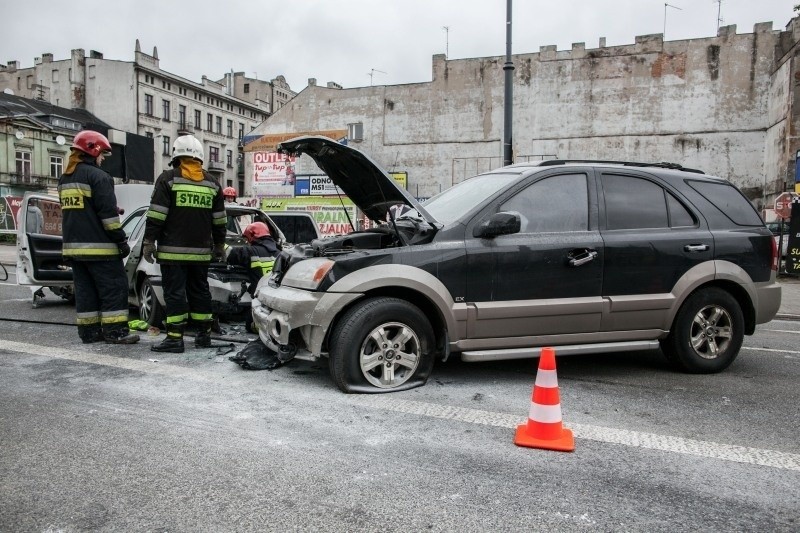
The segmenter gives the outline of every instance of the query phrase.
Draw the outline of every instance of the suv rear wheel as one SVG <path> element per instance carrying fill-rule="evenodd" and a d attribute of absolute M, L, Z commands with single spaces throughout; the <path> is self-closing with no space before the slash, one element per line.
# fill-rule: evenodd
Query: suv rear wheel
<path fill-rule="evenodd" d="M 330 366 L 331 374 L 338 387 L 345 392 L 389 392 L 395 390 L 403 390 L 423 385 L 430 374 L 433 364 L 434 335 L 429 321 L 419 308 L 404 300 L 386 297 L 369 298 L 348 310 L 338 322 L 330 337 Z"/>
<path fill-rule="evenodd" d="M 692 373 L 715 373 L 724 370 L 735 360 L 743 343 L 744 327 L 743 313 L 737 301 L 727 292 L 718 288 L 707 288 L 692 294 L 684 303 L 677 314 L 670 334 L 662 343 L 662 349 L 669 360 L 682 370 Z"/>
<path fill-rule="evenodd" d="M 159 302 L 155 294 L 151 281 L 145 278 L 141 285 L 139 293 L 139 313 L 140 319 L 148 323 L 152 326 L 161 327 L 165 316 L 165 311 Z"/>

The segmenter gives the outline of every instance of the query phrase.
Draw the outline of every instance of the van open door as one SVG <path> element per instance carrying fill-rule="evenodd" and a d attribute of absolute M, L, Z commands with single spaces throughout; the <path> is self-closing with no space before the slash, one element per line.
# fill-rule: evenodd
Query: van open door
<path fill-rule="evenodd" d="M 64 263 L 62 255 L 62 219 L 60 202 L 56 196 L 33 192 L 27 192 L 23 198 L 18 215 L 16 277 L 19 285 L 48 287 L 55 293 L 66 299 L 72 299 L 74 293 L 72 288 L 73 280 L 71 268 Z"/>

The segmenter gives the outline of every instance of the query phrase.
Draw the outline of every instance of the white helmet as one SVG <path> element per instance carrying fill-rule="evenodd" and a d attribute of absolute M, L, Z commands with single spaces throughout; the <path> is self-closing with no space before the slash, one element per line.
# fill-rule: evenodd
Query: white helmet
<path fill-rule="evenodd" d="M 204 151 L 203 146 L 198 139 L 191 135 L 183 135 L 176 139 L 173 144 L 173 159 L 180 157 L 191 157 L 200 160 L 202 163 L 204 160 Z"/>

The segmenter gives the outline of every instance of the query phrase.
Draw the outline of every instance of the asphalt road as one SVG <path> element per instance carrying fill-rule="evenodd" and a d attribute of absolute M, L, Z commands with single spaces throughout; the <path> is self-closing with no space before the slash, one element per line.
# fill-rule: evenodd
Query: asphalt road
<path fill-rule="evenodd" d="M 515 447 L 514 428 L 527 419 L 536 361 L 466 364 L 456 360 L 437 365 L 426 387 L 385 395 L 344 395 L 337 390 L 323 362 L 293 361 L 274 371 L 248 372 L 211 350 L 189 350 L 184 354 L 155 354 L 147 348 L 160 337 L 145 337 L 139 346 L 80 345 L 72 323 L 74 308 L 50 295 L 39 309 L 31 309 L 29 289 L 0 283 L 0 531 L 493 531 L 800 531 L 800 388 L 800 322 L 780 320 L 761 326 L 726 373 L 697 377 L 671 371 L 659 351 L 558 358 L 558 374 L 564 423 L 577 436 L 574 454 Z"/>

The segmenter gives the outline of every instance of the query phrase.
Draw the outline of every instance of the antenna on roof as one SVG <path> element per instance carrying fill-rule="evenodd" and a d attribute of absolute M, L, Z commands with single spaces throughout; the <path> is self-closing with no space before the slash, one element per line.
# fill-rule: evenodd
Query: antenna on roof
<path fill-rule="evenodd" d="M 448 26 L 442 26 L 442 29 L 445 31 L 446 35 L 446 51 L 445 55 L 446 59 L 449 58 L 449 31 L 450 27 Z"/>
<path fill-rule="evenodd" d="M 388 74 L 385 72 L 374 68 L 370 70 L 371 71 L 367 74 L 370 78 L 370 86 L 374 85 L 373 84 L 373 77 L 375 72 L 379 73 Z"/>
<path fill-rule="evenodd" d="M 721 16 L 721 7 L 723 0 L 712 0 L 718 4 L 717 27 L 717 34 L 719 34 L 719 31 L 720 25 L 723 21 L 723 20 Z"/>
<path fill-rule="evenodd" d="M 666 3 L 664 3 L 664 18 L 663 31 L 662 40 L 666 42 L 666 30 L 667 12 L 667 8 L 670 7 L 678 10 L 682 10 L 682 8 Z"/>

